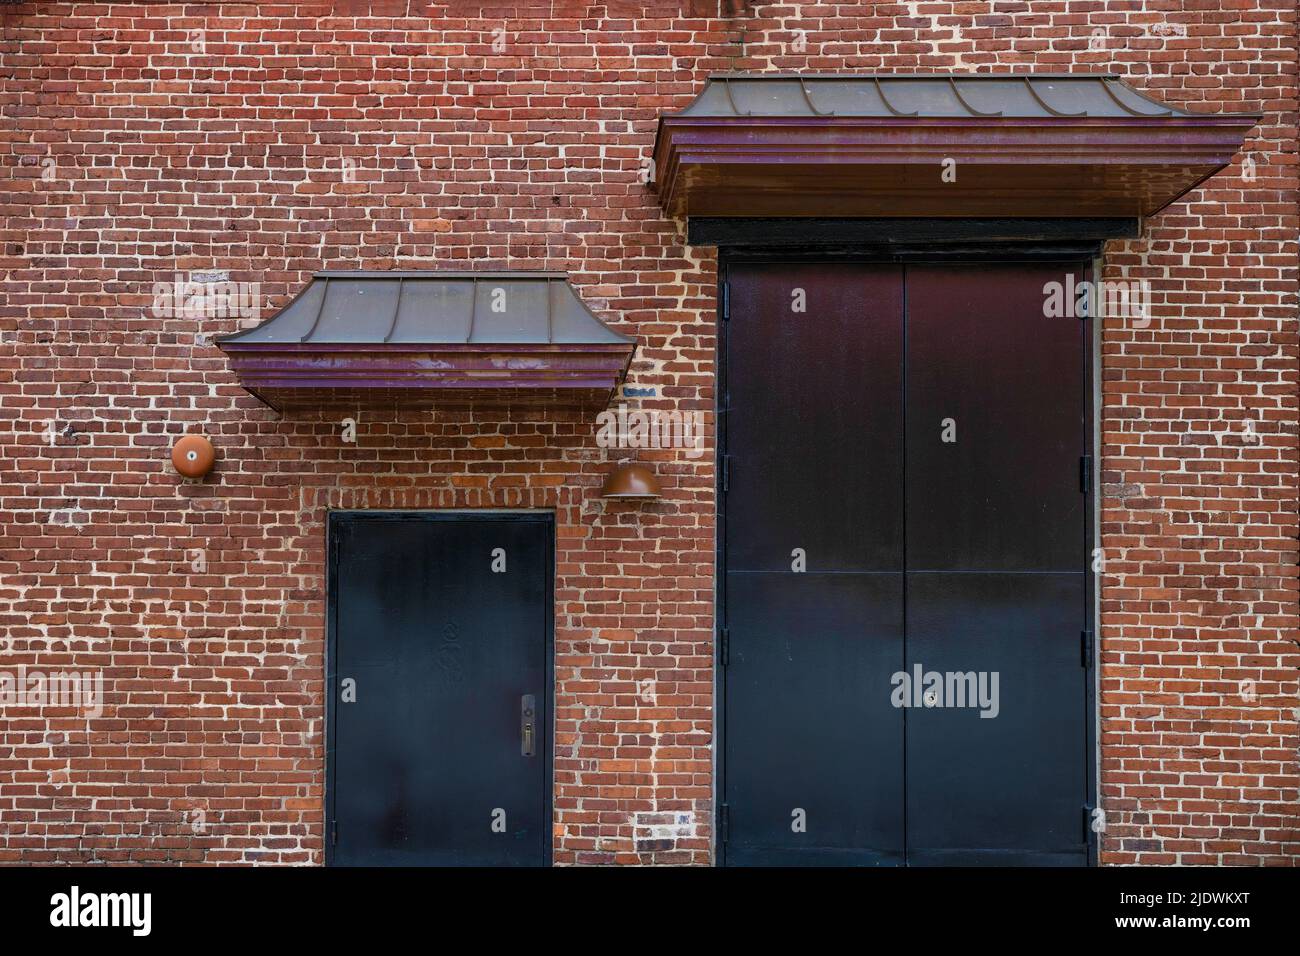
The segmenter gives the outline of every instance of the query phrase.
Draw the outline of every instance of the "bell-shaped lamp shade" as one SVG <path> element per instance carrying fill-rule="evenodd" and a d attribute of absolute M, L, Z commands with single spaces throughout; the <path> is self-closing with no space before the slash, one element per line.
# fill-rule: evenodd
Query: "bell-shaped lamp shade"
<path fill-rule="evenodd" d="M 604 498 L 627 499 L 652 499 L 660 497 L 660 487 L 655 475 L 646 467 L 633 463 L 622 463 L 611 472 L 604 483 L 601 494 Z"/>

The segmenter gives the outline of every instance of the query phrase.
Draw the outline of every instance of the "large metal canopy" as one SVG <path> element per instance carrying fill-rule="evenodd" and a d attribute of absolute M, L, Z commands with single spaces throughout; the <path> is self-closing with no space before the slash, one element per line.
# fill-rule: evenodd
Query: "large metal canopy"
<path fill-rule="evenodd" d="M 694 217 L 1052 217 L 1141 218 L 1167 206 L 1229 163 L 1259 115 L 1195 113 L 1156 102 L 1111 75 L 926 74 L 838 75 L 731 74 L 711 77 L 695 101 L 680 112 L 661 117 L 654 153 L 661 201 L 671 215 Z"/>
<path fill-rule="evenodd" d="M 243 386 L 271 407 L 326 407 L 358 403 L 436 404 L 451 401 L 574 401 L 583 405 L 604 405 L 627 371 L 635 341 L 610 329 L 583 304 L 563 273 L 374 271 L 320 272 L 287 306 L 258 326 L 217 340 Z"/>

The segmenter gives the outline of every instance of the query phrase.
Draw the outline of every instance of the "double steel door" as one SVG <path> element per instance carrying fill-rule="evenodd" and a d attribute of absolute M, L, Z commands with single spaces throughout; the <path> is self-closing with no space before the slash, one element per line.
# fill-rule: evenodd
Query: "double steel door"
<path fill-rule="evenodd" d="M 1088 321 L 1047 315 L 1049 284 L 1086 281 L 1087 262 L 733 262 L 726 268 L 721 380 L 720 693 L 723 709 L 720 778 L 721 859 L 730 864 L 1074 864 L 1086 862 L 1088 666 L 1082 651 L 1088 616 Z"/>

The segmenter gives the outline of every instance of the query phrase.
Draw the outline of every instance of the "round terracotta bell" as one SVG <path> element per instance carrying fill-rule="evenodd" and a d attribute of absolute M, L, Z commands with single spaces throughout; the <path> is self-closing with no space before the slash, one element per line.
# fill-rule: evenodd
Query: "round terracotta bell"
<path fill-rule="evenodd" d="M 623 463 L 613 470 L 604 483 L 601 494 L 605 498 L 652 499 L 660 497 L 659 483 L 653 473 L 646 467 L 632 463 Z"/>
<path fill-rule="evenodd" d="M 172 448 L 171 459 L 176 471 L 186 478 L 199 479 L 208 474 L 213 466 L 215 458 L 214 448 L 209 440 L 201 435 L 187 434 L 178 439 Z"/>

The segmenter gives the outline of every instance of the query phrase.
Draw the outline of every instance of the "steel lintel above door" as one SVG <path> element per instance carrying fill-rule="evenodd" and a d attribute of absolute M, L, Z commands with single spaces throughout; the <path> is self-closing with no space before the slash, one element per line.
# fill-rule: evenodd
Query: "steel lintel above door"
<path fill-rule="evenodd" d="M 691 217 L 688 223 L 688 242 L 692 245 L 743 247 L 755 249 L 788 249 L 792 247 L 881 247 L 904 254 L 916 247 L 933 256 L 937 246 L 976 245 L 986 249 L 1003 244 L 1058 246 L 1064 243 L 1089 249 L 1106 240 L 1138 238 L 1141 222 L 1135 218 L 946 219 L 908 218 Z"/>

